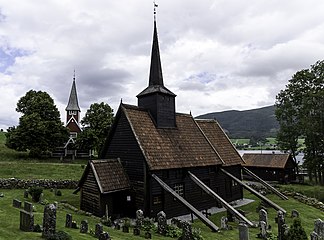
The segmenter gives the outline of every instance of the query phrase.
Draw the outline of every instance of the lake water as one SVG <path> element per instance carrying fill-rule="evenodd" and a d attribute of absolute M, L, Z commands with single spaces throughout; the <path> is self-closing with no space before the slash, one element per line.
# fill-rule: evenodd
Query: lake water
<path fill-rule="evenodd" d="M 284 152 L 277 150 L 238 150 L 239 153 L 242 157 L 244 153 L 255 153 L 270 154 L 272 153 L 279 154 Z M 296 157 L 296 159 L 300 166 L 302 164 L 304 160 L 303 159 L 304 155 L 303 153 L 299 153 Z"/>

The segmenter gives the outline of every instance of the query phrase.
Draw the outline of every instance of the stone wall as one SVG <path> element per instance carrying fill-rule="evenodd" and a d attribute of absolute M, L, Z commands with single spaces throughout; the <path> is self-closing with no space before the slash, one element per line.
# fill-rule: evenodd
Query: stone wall
<path fill-rule="evenodd" d="M 0 189 L 26 189 L 29 187 L 34 186 L 38 186 L 42 187 L 46 189 L 56 188 L 61 189 L 73 189 L 77 188 L 78 182 L 79 181 L 73 180 L 51 180 L 47 179 L 27 180 L 13 178 L 9 178 L 11 179 L 0 179 Z"/>

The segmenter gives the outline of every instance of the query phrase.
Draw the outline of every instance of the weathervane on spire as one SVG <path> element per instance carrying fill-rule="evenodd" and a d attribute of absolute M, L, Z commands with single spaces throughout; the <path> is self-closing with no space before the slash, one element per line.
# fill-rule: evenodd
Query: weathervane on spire
<path fill-rule="evenodd" d="M 155 0 L 153 1 L 154 7 L 154 21 L 156 21 L 156 9 L 158 6 L 158 4 L 156 4 Z"/>
<path fill-rule="evenodd" d="M 73 80 L 75 80 L 75 70 L 74 68 Z"/>

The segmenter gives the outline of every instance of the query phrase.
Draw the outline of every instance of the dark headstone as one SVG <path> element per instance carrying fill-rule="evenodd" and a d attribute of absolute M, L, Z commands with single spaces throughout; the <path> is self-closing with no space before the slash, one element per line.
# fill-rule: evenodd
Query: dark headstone
<path fill-rule="evenodd" d="M 266 226 L 268 225 L 268 214 L 266 210 L 262 209 L 260 209 L 259 214 L 259 226 L 261 222 L 261 221 L 265 222 Z"/>
<path fill-rule="evenodd" d="M 78 228 L 77 223 L 76 221 L 72 221 L 71 226 L 71 228 L 76 229 Z"/>
<path fill-rule="evenodd" d="M 24 210 L 20 210 L 20 230 L 28 232 L 32 232 L 34 227 L 34 216 L 32 212 L 28 212 Z"/>
<path fill-rule="evenodd" d="M 24 192 L 24 198 L 28 198 L 29 193 L 27 189 L 25 189 Z"/>
<path fill-rule="evenodd" d="M 310 236 L 310 240 L 320 240 L 318 234 L 314 231 L 313 231 Z"/>
<path fill-rule="evenodd" d="M 266 239 L 267 233 L 267 226 L 266 222 L 262 221 L 261 220 L 259 224 L 260 228 L 260 235 L 262 239 Z"/>
<path fill-rule="evenodd" d="M 324 239 L 324 221 L 320 220 L 322 219 L 317 219 L 316 221 L 315 219 L 314 226 L 314 232 L 319 236 L 317 237 L 321 240 Z"/>
<path fill-rule="evenodd" d="M 145 232 L 145 236 L 144 234 L 145 238 L 146 239 L 151 239 L 152 238 L 152 234 L 149 232 Z"/>
<path fill-rule="evenodd" d="M 102 232 L 103 234 L 103 226 L 102 225 L 98 223 L 98 224 L 95 225 L 95 236 L 98 237 L 99 237 Z"/>
<path fill-rule="evenodd" d="M 17 199 L 13 199 L 13 207 L 17 208 L 21 208 L 22 202 L 21 201 Z"/>
<path fill-rule="evenodd" d="M 42 237 L 45 238 L 54 234 L 55 234 L 56 226 L 56 208 L 54 204 L 49 204 L 44 207 L 43 224 L 43 230 Z"/>
<path fill-rule="evenodd" d="M 72 215 L 70 214 L 66 214 L 66 220 L 65 227 L 70 228 L 72 227 Z"/>
<path fill-rule="evenodd" d="M 88 231 L 88 221 L 86 220 L 82 220 L 81 222 L 80 229 L 80 233 L 87 233 Z"/>
<path fill-rule="evenodd" d="M 110 238 L 110 236 L 108 232 L 102 232 L 101 234 L 100 232 L 99 239 L 100 240 L 109 240 Z"/>
<path fill-rule="evenodd" d="M 33 212 L 33 204 L 29 202 L 25 201 L 24 204 L 24 210 L 28 212 Z"/>

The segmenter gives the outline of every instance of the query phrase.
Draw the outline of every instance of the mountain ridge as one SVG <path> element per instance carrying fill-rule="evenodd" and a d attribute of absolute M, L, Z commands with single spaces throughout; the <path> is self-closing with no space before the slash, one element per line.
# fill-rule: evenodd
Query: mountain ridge
<path fill-rule="evenodd" d="M 230 138 L 256 138 L 275 137 L 276 133 L 279 128 L 279 124 L 275 116 L 275 106 L 268 106 L 259 108 L 246 110 L 228 110 L 220 112 L 216 112 L 208 113 L 194 117 L 200 119 L 216 119 Z"/>

